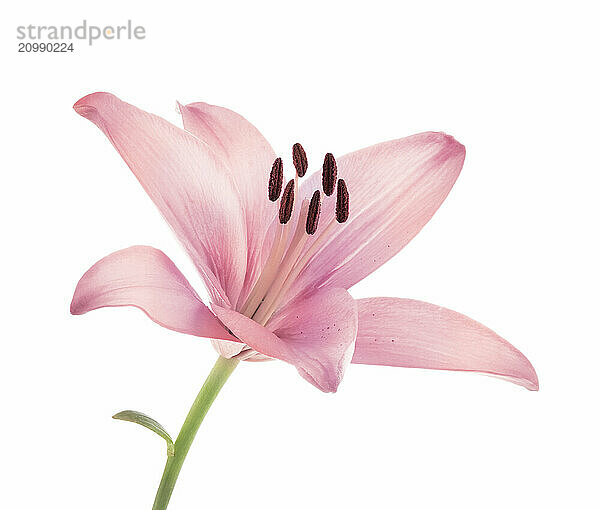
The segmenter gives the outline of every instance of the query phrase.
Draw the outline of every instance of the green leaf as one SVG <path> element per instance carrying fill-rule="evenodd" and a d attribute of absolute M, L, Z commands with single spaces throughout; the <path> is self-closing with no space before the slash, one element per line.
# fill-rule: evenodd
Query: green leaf
<path fill-rule="evenodd" d="M 111 418 L 136 423 L 154 432 L 163 438 L 167 443 L 167 456 L 174 456 L 175 451 L 173 440 L 163 426 L 151 417 L 143 413 L 131 410 L 125 410 L 116 414 Z"/>

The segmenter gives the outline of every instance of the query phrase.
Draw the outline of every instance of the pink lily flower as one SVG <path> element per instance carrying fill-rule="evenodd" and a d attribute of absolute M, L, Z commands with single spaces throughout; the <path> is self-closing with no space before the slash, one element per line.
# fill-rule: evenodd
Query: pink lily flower
<path fill-rule="evenodd" d="M 399 252 L 423 227 L 445 199 L 462 169 L 465 147 L 446 134 L 429 132 L 381 143 L 335 159 L 328 153 L 321 172 L 305 178 L 308 158 L 298 143 L 292 153 L 297 176 L 282 189 L 282 162 L 255 126 L 233 111 L 204 103 L 179 105 L 185 130 L 103 92 L 81 98 L 73 108 L 104 132 L 164 216 L 191 257 L 208 289 L 212 308 L 207 307 L 172 261 L 159 249 L 137 245 L 109 255 L 90 268 L 78 283 L 70 309 L 74 315 L 109 306 L 136 306 L 158 324 L 172 330 L 211 339 L 221 355 L 254 362 L 276 358 L 294 365 L 303 377 L 322 391 L 335 392 L 349 363 L 478 372 L 501 377 L 532 390 L 538 390 L 538 378 L 532 365 L 522 353 L 487 327 L 459 313 L 424 302 L 401 298 L 353 299 L 347 290 Z"/>

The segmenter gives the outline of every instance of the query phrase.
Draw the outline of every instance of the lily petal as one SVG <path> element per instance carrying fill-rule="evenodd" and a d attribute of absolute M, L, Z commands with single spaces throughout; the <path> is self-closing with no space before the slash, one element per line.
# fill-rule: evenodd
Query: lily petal
<path fill-rule="evenodd" d="M 242 116 L 228 109 L 201 102 L 179 105 L 185 129 L 204 141 L 230 170 L 239 190 L 246 217 L 246 225 L 248 245 L 248 255 L 246 280 L 238 302 L 244 301 L 258 276 L 266 231 L 276 213 L 276 203 L 268 200 L 268 187 L 269 173 L 276 156 L 271 146 L 258 130 Z"/>
<path fill-rule="evenodd" d="M 236 338 L 229 334 L 211 311 L 207 308 L 175 265 L 161 250 L 147 246 L 134 246 L 129 248 L 115 252 L 100 260 L 89 269 L 78 282 L 71 305 L 71 313 L 77 315 L 102 307 L 133 306 L 142 310 L 156 323 L 166 328 L 176 331 L 202 337 L 223 339 L 232 342 L 240 342 Z"/>
<path fill-rule="evenodd" d="M 429 220 L 447 196 L 461 170 L 465 155 L 465 148 L 453 138 L 443 133 L 428 132 L 397 140 L 381 143 L 346 155 L 338 159 L 338 176 L 346 181 L 350 196 L 350 216 L 346 223 L 335 225 L 330 238 L 313 258 L 294 285 L 288 297 L 291 298 L 300 292 L 325 285 L 347 289 L 368 275 L 400 251 L 421 229 Z M 335 199 L 325 199 L 322 205 L 320 230 L 335 217 Z M 302 195 L 308 197 L 320 186 L 321 175 L 317 172 L 302 184 Z M 309 242 L 313 242 L 319 236 L 319 231 Z"/>
<path fill-rule="evenodd" d="M 173 229 L 189 253 L 205 281 L 213 299 L 227 306 L 236 303 L 244 281 L 246 266 L 246 235 L 243 212 L 238 192 L 228 170 L 222 166 L 208 146 L 189 133 L 154 115 L 148 113 L 120 100 L 112 94 L 99 92 L 83 97 L 73 106 L 77 113 L 93 122 L 105 133 Z"/>
<path fill-rule="evenodd" d="M 285 361 L 296 366 L 300 375 L 323 392 L 335 392 L 352 357 L 358 326 L 356 303 L 345 289 L 328 288 L 316 292 L 307 298 L 297 300 L 287 306 L 265 327 L 234 311 L 213 305 L 213 309 L 218 318 L 238 337 L 255 350 L 267 356 Z"/>
<path fill-rule="evenodd" d="M 532 390 L 539 390 L 537 375 L 529 360 L 518 350 L 487 327 L 465 316 L 451 310 L 416 300 L 393 298 L 358 299 L 359 329 L 353 363 L 447 370 L 479 372 L 500 377 Z"/>

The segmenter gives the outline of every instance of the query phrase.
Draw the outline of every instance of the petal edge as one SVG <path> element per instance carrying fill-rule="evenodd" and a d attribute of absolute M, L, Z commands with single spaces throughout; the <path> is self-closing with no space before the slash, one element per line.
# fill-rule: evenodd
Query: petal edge
<path fill-rule="evenodd" d="M 328 288 L 317 292 L 305 299 L 301 299 L 287 306 L 265 327 L 237 312 L 223 308 L 213 304 L 213 310 L 219 319 L 239 338 L 261 354 L 293 364 L 303 378 L 324 392 L 336 392 L 346 369 L 351 360 L 358 327 L 358 320 L 355 302 L 345 289 Z"/>
<path fill-rule="evenodd" d="M 243 284 L 246 266 L 246 234 L 240 197 L 227 168 L 223 167 L 207 145 L 192 135 L 157 116 L 141 110 L 109 93 L 97 92 L 83 97 L 74 104 L 75 111 L 95 124 L 108 138 L 176 234 L 188 252 L 204 280 L 213 299 L 228 305 L 236 303 Z"/>
<path fill-rule="evenodd" d="M 263 242 L 268 227 L 276 212 L 276 204 L 267 199 L 269 172 L 276 156 L 271 146 L 257 128 L 241 115 L 229 109 L 201 102 L 179 105 L 185 129 L 207 144 L 221 161 L 229 168 L 239 190 L 241 200 L 245 213 L 248 249 L 247 272 L 244 286 L 238 300 L 239 305 L 244 301 L 258 275 L 262 258 Z M 237 303 L 231 303 L 235 308 Z"/>
<path fill-rule="evenodd" d="M 381 143 L 344 155 L 337 160 L 338 177 L 344 179 L 349 193 L 350 214 L 347 222 L 336 226 L 326 244 L 320 249 L 300 275 L 290 292 L 289 298 L 317 287 L 326 286 L 349 288 L 374 271 L 400 251 L 426 224 L 445 200 L 461 171 L 465 156 L 465 147 L 448 134 L 435 132 L 424 132 L 404 138 Z M 302 183 L 301 194 L 309 198 L 313 190 L 319 188 L 320 174 L 314 174 Z M 335 200 L 323 201 L 320 221 L 325 224 L 335 217 Z"/>
<path fill-rule="evenodd" d="M 372 298 L 358 300 L 359 329 L 353 363 L 418 368 L 479 372 L 503 378 L 536 392 L 539 388 L 537 375 L 531 363 L 520 351 L 487 327 L 457 312 L 421 301 L 397 298 Z"/>
<path fill-rule="evenodd" d="M 216 338 L 238 342 L 235 338 L 228 333 L 201 300 L 175 265 L 161 250 L 147 246 L 133 246 L 107 255 L 91 267 L 82 277 L 78 283 L 69 309 L 73 315 L 79 315 L 103 307 L 133 306 L 141 310 L 152 320 L 161 326 L 182 333 L 209 338 Z"/>

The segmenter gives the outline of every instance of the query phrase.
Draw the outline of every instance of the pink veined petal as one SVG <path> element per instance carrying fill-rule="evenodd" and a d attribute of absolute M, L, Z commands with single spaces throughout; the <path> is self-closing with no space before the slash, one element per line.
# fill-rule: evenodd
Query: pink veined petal
<path fill-rule="evenodd" d="M 295 365 L 300 375 L 323 392 L 335 392 L 352 357 L 358 327 L 356 303 L 344 289 L 329 288 L 318 291 L 306 298 L 297 300 L 287 306 L 265 327 L 234 311 L 213 305 L 213 309 L 218 318 L 239 338 L 258 352 L 270 357 L 279 359 Z"/>
<path fill-rule="evenodd" d="M 532 365 L 522 353 L 487 327 L 465 316 L 451 310 L 420 301 L 396 298 L 372 298 L 358 300 L 359 328 L 353 363 L 447 370 L 479 372 L 500 377 L 525 387 L 530 390 L 539 390 L 538 378 Z"/>
<path fill-rule="evenodd" d="M 329 240 L 315 256 L 293 286 L 288 297 L 291 298 L 300 292 L 324 285 L 348 289 L 398 253 L 426 224 L 447 196 L 461 170 L 465 155 L 465 148 L 453 138 L 443 133 L 427 132 L 379 144 L 345 155 L 338 159 L 338 177 L 345 180 L 349 191 L 350 216 L 346 223 L 336 225 Z M 323 201 L 319 229 L 309 242 L 313 242 L 335 215 L 335 195 Z M 309 196 L 322 185 L 320 171 L 301 184 L 302 196 Z"/>
<path fill-rule="evenodd" d="M 248 246 L 247 273 L 243 289 L 238 300 L 239 305 L 244 301 L 257 277 L 261 267 L 261 259 L 266 231 L 276 213 L 276 203 L 268 200 L 268 181 L 271 168 L 276 156 L 271 146 L 258 130 L 242 116 L 228 109 L 200 102 L 186 105 L 179 105 L 185 129 L 204 141 L 229 168 L 239 190 L 243 207 L 245 211 Z"/>
<path fill-rule="evenodd" d="M 156 116 L 143 111 L 107 93 L 94 93 L 80 99 L 74 106 L 77 113 L 90 120 L 104 132 L 152 199 L 186 248 L 204 279 L 213 299 L 227 306 L 236 303 L 244 281 L 246 266 L 246 235 L 243 212 L 238 192 L 227 169 L 220 163 L 208 146 L 189 133 Z"/>
<path fill-rule="evenodd" d="M 93 265 L 81 278 L 76 288 L 71 305 L 71 313 L 77 315 L 102 307 L 133 306 L 142 310 L 155 322 L 164 327 L 179 332 L 202 337 L 223 339 L 232 342 L 239 342 L 236 338 L 229 334 L 215 316 L 204 304 L 172 261 L 160 250 L 147 246 L 134 246 L 110 254 Z"/>

